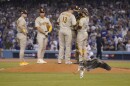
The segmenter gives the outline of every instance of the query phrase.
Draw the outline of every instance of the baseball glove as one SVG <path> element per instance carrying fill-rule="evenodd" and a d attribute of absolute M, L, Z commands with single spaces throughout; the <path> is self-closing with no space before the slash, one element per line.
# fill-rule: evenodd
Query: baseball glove
<path fill-rule="evenodd" d="M 49 33 L 52 31 L 52 26 L 49 25 L 49 23 L 46 23 L 46 27 Z"/>

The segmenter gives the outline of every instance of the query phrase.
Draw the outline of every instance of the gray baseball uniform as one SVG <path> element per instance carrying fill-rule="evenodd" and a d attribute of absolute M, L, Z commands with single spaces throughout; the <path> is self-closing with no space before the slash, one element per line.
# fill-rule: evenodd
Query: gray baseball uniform
<path fill-rule="evenodd" d="M 72 35 L 72 31 L 71 33 L 72 26 L 76 24 L 76 19 L 74 15 L 73 14 L 66 11 L 67 12 L 62 12 L 59 17 L 57 21 L 57 23 L 58 21 L 60 26 L 59 35 L 59 47 L 60 45 L 59 55 L 58 59 L 63 59 L 64 55 L 64 49 L 65 51 L 65 61 L 69 61 L 70 59 L 71 51 L 71 47 Z"/>
<path fill-rule="evenodd" d="M 79 51 L 81 56 L 79 57 L 79 61 L 86 60 L 87 54 L 86 48 L 88 36 L 87 30 L 89 29 L 88 22 L 89 24 L 89 17 L 84 17 L 82 18 L 81 18 L 79 22 L 79 27 L 80 25 L 81 29 L 78 29 L 77 40 Z"/>
<path fill-rule="evenodd" d="M 26 22 L 24 18 L 25 17 L 20 17 L 17 21 L 17 32 L 18 30 L 17 37 L 18 38 L 20 45 L 20 55 L 19 53 L 20 60 L 24 61 L 24 51 L 26 47 L 27 37 L 26 33 L 27 35 L 27 29 Z M 24 30 L 25 33 L 24 34 L 22 30 Z"/>
<path fill-rule="evenodd" d="M 45 34 L 41 33 L 38 31 L 37 37 L 37 41 L 39 45 L 37 56 L 38 56 L 38 59 L 43 59 L 46 48 L 48 39 Z M 47 23 L 51 26 L 50 20 L 48 18 L 44 17 L 45 18 L 37 17 L 35 21 L 35 27 L 39 27 L 45 32 L 49 31 L 48 30 L 47 27 L 45 23 Z"/>

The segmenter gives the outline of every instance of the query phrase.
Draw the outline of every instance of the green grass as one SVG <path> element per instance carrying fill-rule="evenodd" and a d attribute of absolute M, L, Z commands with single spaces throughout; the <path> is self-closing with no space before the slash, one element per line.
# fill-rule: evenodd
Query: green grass
<path fill-rule="evenodd" d="M 129 79 L 130 81 L 130 74 L 86 74 L 84 78 L 82 79 L 79 78 L 79 75 L 61 73 L 59 74 L 47 73 L 49 74 L 45 73 L 0 73 L 0 86 L 129 86 L 130 84 Z"/>
<path fill-rule="evenodd" d="M 0 86 L 129 86 L 130 84 L 130 73 L 128 74 L 123 73 L 119 74 L 104 74 L 106 73 L 98 74 L 86 73 L 84 78 L 82 79 L 79 78 L 79 74 L 73 75 L 75 74 L 69 73 L 16 73 L 0 72 Z M 107 63 L 111 65 L 109 66 L 115 67 L 119 67 L 130 68 L 130 62 L 126 61 L 108 61 Z M 6 68 L 15 67 L 19 66 L 19 63 L 17 62 L 0 62 L 0 68 Z M 35 63 L 30 63 L 33 64 Z"/>
<path fill-rule="evenodd" d="M 109 61 L 107 62 L 110 66 L 115 67 L 126 68 L 130 68 L 130 61 Z"/>

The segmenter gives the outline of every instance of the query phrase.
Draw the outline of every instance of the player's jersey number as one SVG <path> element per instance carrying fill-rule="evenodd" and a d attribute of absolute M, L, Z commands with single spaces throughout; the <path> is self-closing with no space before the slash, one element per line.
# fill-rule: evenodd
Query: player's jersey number
<path fill-rule="evenodd" d="M 63 20 L 62 20 L 65 24 L 67 21 L 67 17 L 63 17 Z"/>

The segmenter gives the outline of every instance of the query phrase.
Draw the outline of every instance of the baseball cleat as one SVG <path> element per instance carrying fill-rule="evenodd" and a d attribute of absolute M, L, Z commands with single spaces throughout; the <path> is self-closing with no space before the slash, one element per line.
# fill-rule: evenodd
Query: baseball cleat
<path fill-rule="evenodd" d="M 72 64 L 72 62 L 70 61 L 66 61 L 65 64 Z"/>
<path fill-rule="evenodd" d="M 38 59 L 37 63 L 40 64 L 46 64 L 47 62 L 42 59 Z"/>
<path fill-rule="evenodd" d="M 58 59 L 58 64 L 61 64 L 62 63 L 61 59 Z"/>

